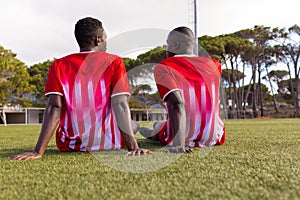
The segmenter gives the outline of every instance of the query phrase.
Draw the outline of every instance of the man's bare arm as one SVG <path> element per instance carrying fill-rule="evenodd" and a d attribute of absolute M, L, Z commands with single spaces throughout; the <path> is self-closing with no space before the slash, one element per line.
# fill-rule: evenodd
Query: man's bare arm
<path fill-rule="evenodd" d="M 174 134 L 173 145 L 174 146 L 169 149 L 170 152 L 179 153 L 190 152 L 190 150 L 186 150 L 185 148 L 185 144 L 186 122 L 186 113 L 184 105 L 184 102 L 181 94 L 180 91 L 173 91 L 175 92 L 171 92 L 166 98 L 165 101 L 167 102 L 168 108 L 168 115 L 172 130 L 170 131 Z"/>
<path fill-rule="evenodd" d="M 15 156 L 9 159 L 14 160 L 26 160 L 30 159 L 41 158 L 43 155 L 46 149 L 48 144 L 54 133 L 58 125 L 60 119 L 62 103 L 62 97 L 58 95 L 49 95 L 49 97 L 47 105 L 44 114 L 43 122 L 39 138 L 38 139 L 35 149 L 33 152 L 26 152 Z"/>
<path fill-rule="evenodd" d="M 149 150 L 143 149 L 139 149 L 139 147 L 136 140 L 133 132 L 131 119 L 130 112 L 128 104 L 128 96 L 126 95 L 119 95 L 112 97 L 112 107 L 114 111 L 117 123 L 123 137 L 125 141 L 129 154 L 127 155 L 137 155 L 151 153 Z"/>

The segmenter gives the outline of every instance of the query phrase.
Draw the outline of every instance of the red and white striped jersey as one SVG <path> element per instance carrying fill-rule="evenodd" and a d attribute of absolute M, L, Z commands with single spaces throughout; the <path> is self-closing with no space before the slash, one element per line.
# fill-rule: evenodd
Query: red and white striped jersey
<path fill-rule="evenodd" d="M 84 52 L 82 53 L 77 53 L 55 60 L 50 68 L 45 91 L 45 95 L 56 94 L 63 96 L 63 103 L 60 123 L 56 133 L 56 139 L 57 147 L 62 151 L 89 151 L 107 149 L 118 149 L 124 147 L 124 142 L 114 116 L 111 105 L 111 97 L 123 94 L 130 95 L 130 89 L 124 64 L 120 57 L 110 54 L 102 52 Z"/>
<path fill-rule="evenodd" d="M 159 93 L 164 100 L 169 93 L 177 90 L 181 91 L 184 101 L 187 119 L 186 140 L 186 145 L 191 147 L 210 146 L 224 143 L 225 139 L 225 129 L 224 124 L 220 117 L 219 100 L 219 89 L 221 72 L 221 68 L 220 64 L 217 60 L 209 58 L 193 56 L 175 56 L 167 59 L 155 66 L 154 73 L 155 79 Z M 170 125 L 168 120 L 165 129 L 160 134 L 160 139 L 163 144 L 172 144 L 172 139 L 173 135 L 170 131 Z"/>

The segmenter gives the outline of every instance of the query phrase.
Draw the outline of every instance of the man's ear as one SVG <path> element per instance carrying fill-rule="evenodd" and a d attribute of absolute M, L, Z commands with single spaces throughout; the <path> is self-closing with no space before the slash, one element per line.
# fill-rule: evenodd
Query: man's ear
<path fill-rule="evenodd" d="M 99 46 L 103 41 L 102 37 L 97 36 L 94 41 L 94 45 L 96 46 Z"/>
<path fill-rule="evenodd" d="M 180 47 L 180 43 L 181 42 L 177 41 L 175 42 L 174 43 L 174 50 L 178 50 Z"/>

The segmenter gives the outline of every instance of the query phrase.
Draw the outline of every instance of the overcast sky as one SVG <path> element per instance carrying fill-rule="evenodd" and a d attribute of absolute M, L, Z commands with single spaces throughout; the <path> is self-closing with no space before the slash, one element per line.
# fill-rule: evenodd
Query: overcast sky
<path fill-rule="evenodd" d="M 89 16 L 101 19 L 108 34 L 108 38 L 114 42 L 119 41 L 114 39 L 127 32 L 131 32 L 138 29 L 148 28 L 144 30 L 162 30 L 161 32 L 155 31 L 154 37 L 166 37 L 165 33 L 177 26 L 184 25 L 192 28 L 192 0 L 83 0 L 1 0 L 0 13 L 0 45 L 17 53 L 18 57 L 29 66 L 33 64 L 57 57 L 58 58 L 70 53 L 77 52 L 78 48 L 73 33 L 74 29 L 74 25 L 79 18 Z M 251 28 L 255 25 L 262 25 L 274 27 L 289 27 L 295 24 L 300 24 L 299 4 L 298 0 L 287 0 L 283 1 L 273 0 L 198 0 L 198 36 L 207 35 L 215 36 L 220 34 L 231 33 L 246 28 Z M 145 40 L 153 34 L 148 34 Z M 142 31 L 143 34 L 148 31 Z"/>

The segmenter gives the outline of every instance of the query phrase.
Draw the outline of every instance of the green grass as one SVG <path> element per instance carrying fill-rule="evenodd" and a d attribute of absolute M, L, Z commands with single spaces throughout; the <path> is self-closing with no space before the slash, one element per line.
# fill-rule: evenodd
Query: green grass
<path fill-rule="evenodd" d="M 267 119 L 263 120 L 248 120 L 226 121 L 227 133 L 227 140 L 225 145 L 211 148 L 195 149 L 194 154 L 178 156 L 162 153 L 162 149 L 157 143 L 146 140 L 137 135 L 140 146 L 149 148 L 154 151 L 153 155 L 141 157 L 124 157 L 124 151 L 110 152 L 102 152 L 93 154 L 85 153 L 62 153 L 56 150 L 55 141 L 52 140 L 43 158 L 38 160 L 22 161 L 8 161 L 9 156 L 26 151 L 30 151 L 34 148 L 39 131 L 40 126 L 18 126 L 0 127 L 0 199 L 300 199 L 300 119 Z"/>

